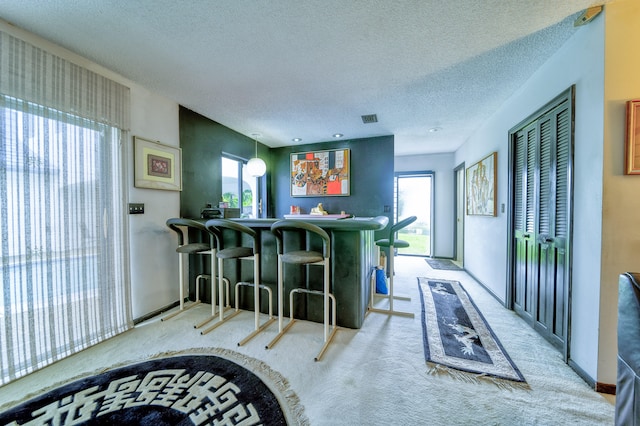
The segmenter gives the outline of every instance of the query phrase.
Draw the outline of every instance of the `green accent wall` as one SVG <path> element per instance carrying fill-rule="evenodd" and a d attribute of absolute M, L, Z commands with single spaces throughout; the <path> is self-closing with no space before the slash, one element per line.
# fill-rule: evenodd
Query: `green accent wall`
<path fill-rule="evenodd" d="M 180 139 L 180 145 L 182 152 L 183 189 L 181 193 L 180 211 L 181 217 L 198 218 L 202 209 L 210 202 L 215 208 L 222 198 L 221 156 L 225 154 L 242 159 L 247 160 L 255 156 L 255 141 L 251 138 L 243 135 L 186 108 L 180 107 L 179 117 Z M 269 170 L 268 147 L 258 143 L 258 156 L 265 161 Z M 266 193 L 267 175 L 260 180 L 262 194 Z"/>
<path fill-rule="evenodd" d="M 357 216 L 373 217 L 382 215 L 387 216 L 392 224 L 394 193 L 393 185 L 394 179 L 394 136 L 382 136 L 377 137 L 319 143 L 271 149 L 270 159 L 274 172 L 271 177 L 273 190 L 269 198 L 273 207 L 273 217 L 281 217 L 285 214 L 289 214 L 291 205 L 301 206 L 302 213 L 308 214 L 318 203 L 322 203 L 325 210 L 332 214 L 337 214 L 342 211 Z M 319 151 L 340 148 L 350 148 L 350 158 L 351 183 L 349 196 L 309 197 L 291 197 L 290 192 L 290 154 L 298 152 Z M 390 210 L 385 213 L 385 206 Z"/>
<path fill-rule="evenodd" d="M 291 204 L 300 206 L 303 213 L 307 213 L 320 202 L 329 213 L 347 213 L 362 217 L 387 216 L 393 224 L 394 136 L 377 137 L 336 141 L 270 149 L 264 145 L 258 143 L 258 155 L 267 163 L 267 174 L 261 180 L 262 199 L 266 201 L 265 217 L 280 218 L 289 213 Z M 207 203 L 217 204 L 222 197 L 221 156 L 226 154 L 247 160 L 255 155 L 255 144 L 254 140 L 186 108 L 180 106 L 180 144 L 182 151 L 183 190 L 181 194 L 181 217 L 197 218 Z M 314 197 L 290 197 L 290 154 L 295 152 L 318 151 L 336 148 L 350 148 L 351 176 L 350 196 Z M 376 238 L 382 237 L 376 233 Z"/>

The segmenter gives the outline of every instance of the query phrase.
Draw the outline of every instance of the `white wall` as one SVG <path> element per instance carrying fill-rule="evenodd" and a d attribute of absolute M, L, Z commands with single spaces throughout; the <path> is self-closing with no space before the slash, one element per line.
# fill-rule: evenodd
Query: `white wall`
<path fill-rule="evenodd" d="M 129 197 L 130 202 L 145 203 L 145 215 L 129 215 L 131 282 L 132 312 L 134 319 L 172 303 L 178 299 L 178 262 L 175 250 L 176 242 L 175 235 L 166 227 L 165 222 L 168 217 L 179 216 L 180 196 L 178 192 L 134 188 L 133 183 L 133 148 L 132 137 L 135 135 L 174 146 L 179 146 L 179 132 L 178 103 L 153 93 L 115 73 L 43 39 L 0 20 L 0 29 L 59 56 L 131 88 L 131 131 L 127 149 L 129 165 L 128 179 Z"/>
<path fill-rule="evenodd" d="M 453 170 L 455 166 L 453 162 L 454 154 L 437 154 L 435 155 L 423 155 L 401 156 L 395 157 L 394 164 L 394 172 L 417 171 L 434 171 L 434 221 L 432 230 L 434 242 L 432 253 L 434 257 L 452 258 L 454 253 L 454 225 L 455 221 L 454 214 L 454 175 Z"/>
<path fill-rule="evenodd" d="M 498 212 L 501 204 L 507 202 L 508 162 L 508 133 L 511 128 L 543 106 L 572 85 L 576 84 L 575 113 L 574 191 L 572 320 L 570 356 L 572 360 L 591 377 L 603 383 L 615 383 L 615 374 L 598 375 L 598 368 L 600 272 L 602 221 L 602 192 L 604 49 L 604 19 L 600 15 L 588 25 L 579 28 L 572 38 L 535 73 L 486 123 L 465 145 L 456 152 L 455 163 L 466 162 L 467 167 L 493 151 L 498 151 Z M 465 268 L 502 299 L 506 297 L 506 276 L 508 233 L 507 224 L 508 210 L 494 218 L 467 216 L 465 224 Z M 606 361 L 615 367 L 615 358 Z"/>
<path fill-rule="evenodd" d="M 164 224 L 169 217 L 180 217 L 180 192 L 138 188 L 133 186 L 133 135 L 152 140 L 159 141 L 168 145 L 179 146 L 179 135 L 178 104 L 160 96 L 152 93 L 141 87 L 131 84 L 131 98 L 132 120 L 129 153 L 129 202 L 145 203 L 145 213 L 141 215 L 129 215 L 132 313 L 133 319 L 138 318 L 163 307 L 179 299 L 178 278 L 178 258 L 175 250 L 177 243 L 177 235 Z"/>

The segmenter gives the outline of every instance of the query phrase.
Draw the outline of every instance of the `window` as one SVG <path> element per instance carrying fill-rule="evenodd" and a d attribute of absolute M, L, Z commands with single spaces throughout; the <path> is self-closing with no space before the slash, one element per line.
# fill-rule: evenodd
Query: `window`
<path fill-rule="evenodd" d="M 226 156 L 222 156 L 222 201 L 228 203 L 229 207 L 236 208 L 240 208 L 240 216 L 244 218 L 255 218 L 259 217 L 258 206 L 259 208 L 258 179 L 249 175 L 247 171 L 246 162 Z"/>
<path fill-rule="evenodd" d="M 10 381 L 126 330 L 131 326 L 129 299 L 127 232 L 124 195 L 125 171 L 122 160 L 128 123 L 128 89 L 0 31 L 0 51 L 10 53 L 0 57 L 0 223 L 3 235 L 0 245 L 0 319 L 0 385 Z"/>

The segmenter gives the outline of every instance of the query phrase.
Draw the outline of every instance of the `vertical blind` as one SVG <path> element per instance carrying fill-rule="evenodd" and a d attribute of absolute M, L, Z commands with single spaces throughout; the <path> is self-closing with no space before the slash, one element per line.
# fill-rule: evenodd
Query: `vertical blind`
<path fill-rule="evenodd" d="M 131 327 L 127 230 L 125 211 L 126 164 L 123 160 L 129 125 L 129 89 L 119 84 L 4 32 L 0 31 L 0 226 L 2 233 L 0 244 L 0 385 L 8 382 L 115 335 Z"/>

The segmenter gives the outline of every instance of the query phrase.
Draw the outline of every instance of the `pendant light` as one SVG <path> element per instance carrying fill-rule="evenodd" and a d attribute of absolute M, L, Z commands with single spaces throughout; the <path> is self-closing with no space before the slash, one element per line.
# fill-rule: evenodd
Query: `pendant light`
<path fill-rule="evenodd" d="M 252 134 L 255 139 L 255 157 L 250 159 L 247 164 L 247 169 L 249 174 L 254 177 L 260 177 L 264 175 L 266 171 L 266 165 L 264 161 L 258 157 L 257 145 L 258 143 L 257 138 L 261 135 L 257 134 Z"/>

